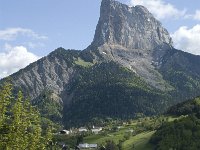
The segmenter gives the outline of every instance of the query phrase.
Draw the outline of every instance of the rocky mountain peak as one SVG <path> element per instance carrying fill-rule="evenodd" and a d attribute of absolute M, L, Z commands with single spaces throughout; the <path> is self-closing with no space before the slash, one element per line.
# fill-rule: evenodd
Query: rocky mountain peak
<path fill-rule="evenodd" d="M 153 49 L 159 45 L 163 43 L 172 44 L 171 38 L 167 30 L 163 28 L 160 22 L 153 17 L 153 16 L 145 7 L 141 6 L 130 7 L 127 5 L 121 3 L 114 0 L 102 0 L 100 11 L 100 16 L 93 41 L 91 45 L 98 47 L 105 44 L 114 45 L 119 45 L 126 48 L 131 49 L 144 49 L 148 50 Z"/>

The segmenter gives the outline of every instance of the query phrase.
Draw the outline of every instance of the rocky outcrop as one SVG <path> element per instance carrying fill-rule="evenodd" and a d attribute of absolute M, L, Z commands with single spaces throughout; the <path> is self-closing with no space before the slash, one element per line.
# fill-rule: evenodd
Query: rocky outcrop
<path fill-rule="evenodd" d="M 166 43 L 170 45 L 172 44 L 172 41 L 167 30 L 163 28 L 160 22 L 153 17 L 153 16 L 145 7 L 141 6 L 130 7 L 126 5 L 113 0 L 102 0 L 101 7 L 99 22 L 98 23 L 95 34 L 94 39 L 91 45 L 98 47 L 104 44 L 113 45 L 119 45 L 126 48 L 131 49 L 136 49 L 151 50 L 161 44 Z"/>
<path fill-rule="evenodd" d="M 72 64 L 73 60 L 73 55 L 70 55 L 70 51 L 67 51 L 61 48 L 58 48 L 47 56 L 31 64 L 24 69 L 23 69 L 16 73 L 12 75 L 11 76 L 12 81 L 15 88 L 15 90 L 22 89 L 22 90 L 24 94 L 32 99 L 36 99 L 40 94 L 43 90 L 53 91 L 54 94 L 56 99 L 54 100 L 62 101 L 61 94 L 67 84 L 75 74 L 75 69 Z M 79 51 L 73 51 L 73 54 L 79 53 Z"/>

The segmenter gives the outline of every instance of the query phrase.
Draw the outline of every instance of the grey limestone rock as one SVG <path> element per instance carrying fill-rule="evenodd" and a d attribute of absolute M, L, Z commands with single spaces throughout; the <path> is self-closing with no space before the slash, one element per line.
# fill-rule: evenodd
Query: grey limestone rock
<path fill-rule="evenodd" d="M 116 1 L 112 0 L 102 0 L 100 11 L 100 16 L 92 45 L 99 47 L 105 43 L 113 45 L 120 45 L 129 49 L 140 49 L 149 50 L 153 49 L 159 45 L 163 43 L 168 43 L 170 46 L 172 43 L 172 41 L 167 30 L 163 28 L 160 22 L 153 17 L 153 16 L 145 7 L 141 6 L 129 7 L 128 5 L 122 4 Z"/>
<path fill-rule="evenodd" d="M 67 51 L 61 48 L 58 48 L 58 49 L 54 51 L 47 56 L 42 58 L 16 73 L 12 74 L 11 76 L 13 84 L 16 89 L 22 89 L 23 93 L 27 96 L 31 98 L 32 100 L 38 97 L 42 91 L 46 90 L 51 91 L 53 91 L 54 96 L 55 94 L 56 101 L 60 101 L 62 104 L 62 99 L 61 94 L 64 90 L 71 79 L 74 75 L 76 71 L 70 63 L 68 63 L 68 58 L 67 60 L 68 55 Z M 60 55 L 67 55 L 66 59 Z M 66 95 L 65 98 L 67 97 Z"/>

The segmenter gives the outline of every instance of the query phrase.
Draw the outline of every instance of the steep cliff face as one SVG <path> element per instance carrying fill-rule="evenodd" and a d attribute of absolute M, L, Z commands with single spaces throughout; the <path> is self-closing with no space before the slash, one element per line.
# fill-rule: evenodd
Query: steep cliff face
<path fill-rule="evenodd" d="M 159 45 L 165 43 L 171 45 L 172 41 L 170 36 L 166 29 L 162 27 L 161 23 L 153 17 L 153 16 L 145 7 L 141 6 L 130 7 L 113 0 L 102 0 L 99 20 L 92 45 L 99 47 L 104 44 L 115 45 L 119 45 L 128 49 L 136 49 L 151 50 L 155 48 Z"/>

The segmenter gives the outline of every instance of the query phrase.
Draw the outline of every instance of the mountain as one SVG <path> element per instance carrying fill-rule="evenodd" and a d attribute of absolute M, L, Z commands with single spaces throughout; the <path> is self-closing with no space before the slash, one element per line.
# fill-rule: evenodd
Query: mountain
<path fill-rule="evenodd" d="M 32 101 L 33 105 L 37 105 L 43 116 L 49 118 L 53 121 L 64 123 L 65 126 L 80 125 L 98 118 L 104 119 L 109 117 L 119 119 L 126 119 L 135 117 L 139 114 L 150 115 L 158 114 L 164 111 L 170 106 L 181 101 L 200 95 L 200 57 L 173 48 L 173 43 L 171 38 L 166 29 L 162 27 L 161 23 L 153 17 L 153 16 L 145 7 L 141 6 L 130 7 L 113 0 L 102 0 L 101 7 L 100 16 L 92 43 L 84 50 L 80 51 L 76 50 L 66 50 L 62 48 L 57 49 L 46 56 L 24 68 L 10 76 L 14 87 L 14 91 L 21 89 Z M 5 81 L 4 78 L 1 83 Z"/>
<path fill-rule="evenodd" d="M 148 83 L 157 88 L 165 90 L 170 89 L 170 86 L 168 86 L 156 70 L 152 63 L 157 63 L 156 56 L 153 56 L 154 51 L 160 46 L 162 46 L 162 49 L 167 49 L 171 47 L 172 41 L 167 30 L 162 27 L 160 22 L 156 20 L 153 16 L 145 7 L 141 6 L 130 7 L 113 0 L 102 0 L 100 17 L 97 26 L 95 34 L 93 41 L 90 46 L 86 50 L 87 52 L 90 51 L 90 53 L 95 53 L 94 57 L 97 61 L 101 61 L 103 56 L 103 60 L 112 60 L 130 69 L 137 74 L 146 80 Z M 96 58 L 95 56 L 99 56 L 100 54 L 101 58 Z"/>

